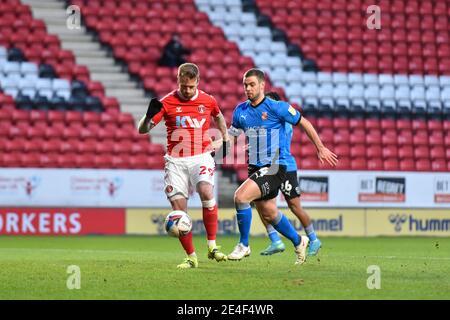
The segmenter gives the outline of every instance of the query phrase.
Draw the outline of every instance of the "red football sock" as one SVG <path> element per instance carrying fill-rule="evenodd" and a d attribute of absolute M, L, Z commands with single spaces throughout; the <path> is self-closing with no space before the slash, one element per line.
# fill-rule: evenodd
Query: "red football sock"
<path fill-rule="evenodd" d="M 208 208 L 203 208 L 203 220 L 205 227 L 207 235 L 207 239 L 210 240 L 216 240 L 216 236 L 218 223 L 218 213 L 217 215 L 218 210 L 217 203 L 211 210 Z"/>
<path fill-rule="evenodd" d="M 192 238 L 192 232 L 190 232 L 184 236 L 180 236 L 179 239 L 186 253 L 189 255 L 195 252 L 195 251 Z"/>

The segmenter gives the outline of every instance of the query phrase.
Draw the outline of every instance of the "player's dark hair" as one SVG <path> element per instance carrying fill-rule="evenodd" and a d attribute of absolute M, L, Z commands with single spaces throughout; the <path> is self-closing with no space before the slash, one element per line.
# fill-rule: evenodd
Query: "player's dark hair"
<path fill-rule="evenodd" d="M 274 92 L 275 91 L 272 91 L 265 93 L 265 96 L 271 99 L 276 101 L 280 101 L 281 99 L 278 93 Z"/>
<path fill-rule="evenodd" d="M 183 63 L 185 64 L 181 64 L 178 69 L 178 79 L 186 77 L 190 79 L 199 79 L 200 75 L 200 72 L 198 66 L 192 63 Z"/>
<path fill-rule="evenodd" d="M 256 76 L 259 82 L 261 82 L 265 81 L 265 74 L 262 70 L 255 68 L 253 68 L 245 72 L 244 77 L 244 79 L 252 76 Z"/>

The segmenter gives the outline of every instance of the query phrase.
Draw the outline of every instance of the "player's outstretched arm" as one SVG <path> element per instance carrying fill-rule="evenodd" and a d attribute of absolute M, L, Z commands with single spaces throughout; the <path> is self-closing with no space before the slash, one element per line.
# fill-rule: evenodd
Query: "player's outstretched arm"
<path fill-rule="evenodd" d="M 299 124 L 305 131 L 309 138 L 315 146 L 317 150 L 319 160 L 324 164 L 324 161 L 328 162 L 331 166 L 336 166 L 338 161 L 337 155 L 332 152 L 327 148 L 323 144 L 318 134 L 313 126 L 306 118 L 302 117 Z"/>

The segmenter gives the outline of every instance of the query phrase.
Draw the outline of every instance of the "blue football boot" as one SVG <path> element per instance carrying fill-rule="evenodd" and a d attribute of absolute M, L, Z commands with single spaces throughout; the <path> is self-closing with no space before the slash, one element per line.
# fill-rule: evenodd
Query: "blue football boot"
<path fill-rule="evenodd" d="M 314 256 L 317 255 L 318 252 L 321 247 L 321 241 L 317 238 L 316 240 L 312 241 L 309 242 L 308 254 L 306 255 L 310 256 Z"/>
<path fill-rule="evenodd" d="M 266 249 L 259 253 L 262 255 L 271 255 L 277 253 L 282 252 L 285 250 L 285 246 L 283 242 L 280 240 L 270 244 Z"/>

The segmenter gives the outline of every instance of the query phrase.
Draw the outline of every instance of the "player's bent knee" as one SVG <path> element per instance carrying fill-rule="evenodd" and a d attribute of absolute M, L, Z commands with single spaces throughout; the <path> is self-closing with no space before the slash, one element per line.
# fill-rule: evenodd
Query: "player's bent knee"
<path fill-rule="evenodd" d="M 250 207 L 251 207 L 249 201 L 248 201 L 244 198 L 242 198 L 235 193 L 234 202 L 235 202 L 235 206 L 236 210 L 244 210 Z"/>
<path fill-rule="evenodd" d="M 236 205 L 248 203 L 249 201 L 246 200 L 245 197 L 242 192 L 236 191 L 234 195 L 234 202 Z"/>

